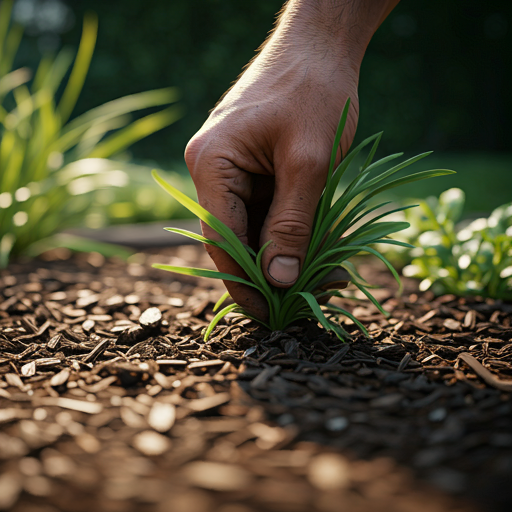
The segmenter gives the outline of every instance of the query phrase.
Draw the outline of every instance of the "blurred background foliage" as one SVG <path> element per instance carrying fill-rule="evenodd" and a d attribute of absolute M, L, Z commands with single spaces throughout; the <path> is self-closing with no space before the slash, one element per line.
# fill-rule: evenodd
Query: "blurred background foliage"
<path fill-rule="evenodd" d="M 356 140 L 383 129 L 382 154 L 404 150 L 406 155 L 431 149 L 436 152 L 423 165 L 456 169 L 457 175 L 403 188 L 402 195 L 420 197 L 439 194 L 449 187 L 461 187 L 466 193 L 465 212 L 488 212 L 509 200 L 512 187 L 512 155 L 509 142 L 512 138 L 512 100 L 509 91 L 512 80 L 512 4 L 509 0 L 452 2 L 441 0 L 403 0 L 379 29 L 371 42 L 362 66 L 360 85 L 361 114 Z M 265 38 L 283 0 L 260 0 L 254 3 L 229 0 L 153 0 L 149 3 L 135 0 L 16 0 L 15 18 L 26 27 L 15 67 L 27 66 L 34 69 L 42 53 L 55 52 L 67 44 L 76 47 L 80 37 L 81 21 L 87 11 L 97 12 L 100 24 L 97 45 L 83 92 L 72 115 L 76 116 L 104 102 L 143 90 L 174 86 L 180 89 L 185 115 L 179 122 L 133 145 L 127 159 L 185 173 L 182 155 L 186 143 L 207 117 L 208 112 L 234 80 Z"/>
<path fill-rule="evenodd" d="M 487 212 L 509 200 L 512 187 L 512 155 L 509 142 L 512 138 L 512 102 L 509 90 L 512 83 L 512 4 L 509 0 L 450 2 L 443 0 L 403 0 L 379 29 L 369 46 L 361 71 L 360 88 L 361 113 L 357 139 L 384 129 L 381 153 L 405 150 L 406 154 L 433 149 L 434 153 L 423 166 L 457 169 L 457 175 L 406 187 L 401 193 L 407 196 L 424 197 L 457 185 L 466 192 L 465 212 Z M 130 159 L 184 172 L 182 154 L 187 141 L 201 125 L 218 99 L 236 78 L 270 30 L 276 13 L 282 6 L 282 0 L 260 0 L 256 3 L 233 0 L 153 0 L 149 2 L 129 0 L 17 0 L 15 16 L 26 28 L 16 64 L 34 68 L 42 52 L 55 52 L 64 45 L 77 46 L 84 14 L 91 9 L 98 14 L 100 26 L 97 45 L 83 92 L 72 115 L 78 115 L 99 104 L 123 95 L 173 85 L 180 90 L 186 113 L 181 121 L 130 147 Z"/>
<path fill-rule="evenodd" d="M 180 106 L 172 105 L 178 97 L 175 88 L 165 88 L 125 96 L 92 108 L 70 121 L 70 117 L 80 96 L 94 51 L 97 33 L 97 16 L 91 12 L 85 16 L 78 51 L 59 50 L 54 56 L 47 55 L 41 59 L 33 71 L 26 67 L 16 68 L 15 58 L 24 31 L 20 24 L 10 23 L 13 0 L 5 0 L 0 5 L 0 267 L 4 267 L 12 256 L 40 253 L 46 246 L 73 245 L 77 240 L 61 233 L 64 229 L 79 226 L 100 227 L 121 217 L 125 220 L 139 211 L 140 217 L 160 211 L 170 217 L 175 213 L 151 207 L 159 195 L 145 189 L 143 179 L 149 179 L 149 169 L 123 160 L 122 156 L 133 143 L 171 124 L 181 116 Z M 157 110 L 133 121 L 131 115 L 149 109 Z M 127 191 L 131 192 L 129 200 L 123 202 L 120 196 Z M 84 240 L 78 240 L 80 251 L 84 249 Z M 115 250 L 104 245 L 102 249 Z"/>

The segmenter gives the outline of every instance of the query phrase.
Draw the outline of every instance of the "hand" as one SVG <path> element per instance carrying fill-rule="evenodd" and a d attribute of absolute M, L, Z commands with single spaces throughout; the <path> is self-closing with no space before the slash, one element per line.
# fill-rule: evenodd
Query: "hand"
<path fill-rule="evenodd" d="M 350 30 L 340 32 L 338 26 L 333 34 L 332 24 L 325 25 L 317 11 L 304 7 L 310 3 L 297 0 L 289 3 L 276 29 L 261 51 L 236 83 L 215 108 L 201 129 L 188 144 L 185 154 L 186 162 L 197 190 L 199 203 L 233 230 L 242 242 L 257 250 L 268 241 L 273 240 L 263 254 L 262 265 L 266 279 L 274 286 L 284 288 L 291 286 L 297 279 L 307 251 L 315 211 L 326 181 L 332 145 L 342 109 L 349 96 L 351 105 L 338 156 L 347 151 L 355 134 L 358 116 L 358 99 L 357 90 L 359 67 L 366 44 L 350 41 Z M 256 290 L 237 283 L 225 282 L 233 299 L 250 313 L 262 319 L 268 315 L 266 302 Z M 206 246 L 219 271 L 246 277 L 239 265 L 221 249 Z M 218 235 L 203 223 L 203 234 L 209 238 L 218 239 Z M 359 31 L 362 41 L 367 41 L 362 35 L 373 31 Z"/>

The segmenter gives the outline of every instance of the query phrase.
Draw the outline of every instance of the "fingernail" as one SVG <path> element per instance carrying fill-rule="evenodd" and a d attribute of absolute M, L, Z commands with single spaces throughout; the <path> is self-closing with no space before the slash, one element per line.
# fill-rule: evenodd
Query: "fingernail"
<path fill-rule="evenodd" d="M 268 268 L 268 273 L 274 280 L 284 284 L 293 283 L 298 278 L 300 266 L 300 262 L 297 257 L 275 256 L 272 260 Z"/>

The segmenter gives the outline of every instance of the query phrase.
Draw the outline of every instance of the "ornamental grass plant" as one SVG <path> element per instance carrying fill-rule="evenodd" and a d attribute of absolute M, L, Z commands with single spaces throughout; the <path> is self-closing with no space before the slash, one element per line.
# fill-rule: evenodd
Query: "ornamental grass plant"
<path fill-rule="evenodd" d="M 142 92 L 114 100 L 86 112 L 71 120 L 71 115 L 84 85 L 95 47 L 98 23 L 95 15 L 89 14 L 84 18 L 83 30 L 77 54 L 65 48 L 56 55 L 43 57 L 34 75 L 27 68 L 11 69 L 23 34 L 23 27 L 11 22 L 12 0 L 3 0 L 0 4 L 0 268 L 7 265 L 10 257 L 22 254 L 33 255 L 47 248 L 65 245 L 71 248 L 97 250 L 94 244 L 58 234 L 64 229 L 77 226 L 83 226 L 93 204 L 94 194 L 101 189 L 126 186 L 128 179 L 127 169 L 135 166 L 111 159 L 139 140 L 169 125 L 181 116 L 181 109 L 175 105 L 161 109 L 134 121 L 129 114 L 145 109 L 165 106 L 177 101 L 177 91 L 171 88 Z"/>
<path fill-rule="evenodd" d="M 168 193 L 221 236 L 222 241 L 214 241 L 194 233 L 171 227 L 167 230 L 225 250 L 243 269 L 247 275 L 247 279 L 211 270 L 155 264 L 156 268 L 187 275 L 207 277 L 238 282 L 256 288 L 265 297 L 269 307 L 269 317 L 268 322 L 253 318 L 272 330 L 282 330 L 299 319 L 312 319 L 318 321 L 325 329 L 333 331 L 342 341 L 350 337 L 337 320 L 340 315 L 348 317 L 367 335 L 365 327 L 348 311 L 331 303 L 321 306 L 319 302 L 327 296 L 342 296 L 337 290 L 326 291 L 319 288 L 320 283 L 335 267 L 342 267 L 350 274 L 352 283 L 385 315 L 387 314 L 370 292 L 371 287 L 359 274 L 349 258 L 361 253 L 371 253 L 386 265 L 401 287 L 400 278 L 391 264 L 374 246 L 378 244 L 390 244 L 406 247 L 413 247 L 407 243 L 390 239 L 390 235 L 409 227 L 408 222 L 381 221 L 389 215 L 412 207 L 407 206 L 376 214 L 377 210 L 386 206 L 389 202 L 374 204 L 373 198 L 386 190 L 415 181 L 453 173 L 454 171 L 440 169 L 418 172 L 397 178 L 393 175 L 431 153 L 424 153 L 406 160 L 383 171 L 376 171 L 403 154 L 394 154 L 373 162 L 382 133 L 369 137 L 348 153 L 335 170 L 336 156 L 347 117 L 350 103 L 349 99 L 344 108 L 336 133 L 331 155 L 327 181 L 316 211 L 309 248 L 298 279 L 289 289 L 275 288 L 267 282 L 261 267 L 262 255 L 270 242 L 261 247 L 257 253 L 251 248 L 243 244 L 226 225 L 184 194 L 169 184 L 153 171 L 154 178 Z M 361 152 L 371 144 L 371 148 L 356 175 L 339 197 L 334 197 L 341 178 Z M 235 312 L 254 318 L 235 303 L 225 307 L 217 313 L 203 335 L 206 340 L 218 322 L 228 313 Z M 215 311 L 228 296 L 227 292 L 215 306 Z"/>

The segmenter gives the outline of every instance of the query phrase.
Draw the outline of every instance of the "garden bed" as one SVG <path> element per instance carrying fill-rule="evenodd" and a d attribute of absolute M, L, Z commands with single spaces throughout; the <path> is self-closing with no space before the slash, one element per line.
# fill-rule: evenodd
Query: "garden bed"
<path fill-rule="evenodd" d="M 354 338 L 345 344 L 312 323 L 295 326 L 282 333 L 270 333 L 247 319 L 233 316 L 218 326 L 206 344 L 200 334 L 212 316 L 212 306 L 222 293 L 221 285 L 151 269 L 151 263 L 210 265 L 201 246 L 184 246 L 134 255 L 128 264 L 94 254 L 72 256 L 62 249 L 47 254 L 45 259 L 19 261 L 0 273 L 0 454 L 3 472 L 0 478 L 0 509 L 20 512 L 81 511 L 171 511 L 182 512 L 319 511 L 508 511 L 512 502 L 512 305 L 493 301 L 417 293 L 410 281 L 401 299 L 395 299 L 388 275 L 365 263 L 359 266 L 368 279 L 385 287 L 379 296 L 391 318 L 385 319 L 368 301 L 343 303 L 367 326 L 372 338 L 366 340 L 351 322 L 344 325 Z"/>

